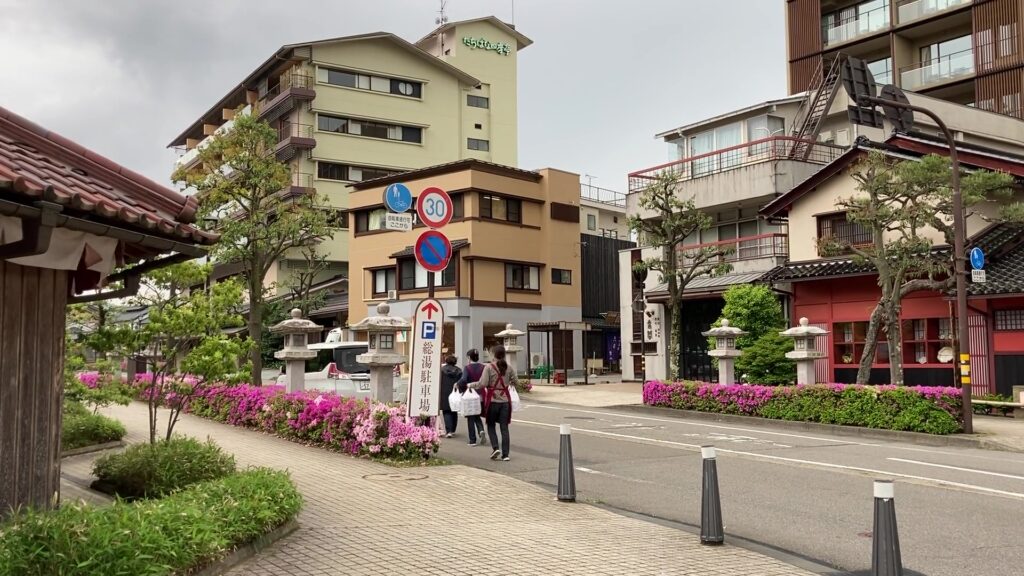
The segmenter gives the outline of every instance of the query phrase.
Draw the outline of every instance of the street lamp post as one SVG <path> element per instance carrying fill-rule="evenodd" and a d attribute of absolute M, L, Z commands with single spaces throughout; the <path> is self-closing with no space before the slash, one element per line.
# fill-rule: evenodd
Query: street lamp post
<path fill-rule="evenodd" d="M 876 96 L 876 86 L 872 75 L 863 60 L 848 58 L 843 70 L 843 81 L 849 95 L 857 103 L 849 111 L 852 122 L 882 128 L 881 121 L 874 109 L 875 105 L 881 106 L 885 115 L 898 131 L 908 132 L 914 123 L 913 112 L 921 113 L 934 121 L 942 133 L 948 146 L 951 165 L 951 180 L 954 246 L 954 266 L 957 313 L 958 371 L 960 376 L 964 433 L 973 433 L 973 413 L 971 398 L 968 309 L 965 270 L 966 266 L 965 243 L 966 231 L 963 202 L 960 184 L 960 166 L 954 136 L 943 120 L 935 113 L 925 108 L 911 105 L 902 90 L 892 85 L 883 86 L 880 97 Z"/>

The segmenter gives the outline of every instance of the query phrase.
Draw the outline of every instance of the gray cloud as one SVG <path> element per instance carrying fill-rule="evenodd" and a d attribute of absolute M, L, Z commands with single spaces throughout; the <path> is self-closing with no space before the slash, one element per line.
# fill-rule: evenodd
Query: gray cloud
<path fill-rule="evenodd" d="M 321 1 L 297 0 L 286 3 L 221 0 L 157 2 L 134 0 L 0 0 L 0 76 L 0 104 L 161 182 L 166 182 L 175 154 L 163 146 L 282 44 L 382 30 L 415 40 L 431 30 L 438 3 L 430 0 Z M 643 0 L 617 3 L 576 0 L 520 0 L 514 3 L 515 25 L 536 43 L 519 54 L 520 165 L 525 168 L 551 166 L 596 176 L 593 184 L 624 191 L 627 172 L 666 161 L 668 153 L 652 134 L 682 124 L 785 94 L 784 3 L 766 0 Z M 493 14 L 507 20 L 512 18 L 512 0 L 449 0 L 449 16 L 454 20 Z"/>

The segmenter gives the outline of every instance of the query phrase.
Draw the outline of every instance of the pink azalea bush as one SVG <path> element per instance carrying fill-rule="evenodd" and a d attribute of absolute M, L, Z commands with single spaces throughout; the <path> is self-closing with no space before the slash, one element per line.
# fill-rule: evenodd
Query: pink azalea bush
<path fill-rule="evenodd" d="M 705 383 L 647 381 L 643 388 L 643 402 L 648 405 L 698 411 L 755 416 L 776 419 L 814 422 L 941 434 L 948 434 L 962 431 L 963 419 L 959 389 L 950 387 L 896 386 L 869 386 L 838 384 L 803 386 L 722 385 Z"/>
<path fill-rule="evenodd" d="M 185 410 L 193 414 L 229 424 L 265 431 L 288 439 L 322 446 L 352 455 L 403 460 L 427 458 L 439 449 L 438 434 L 433 426 L 425 426 L 406 420 L 404 408 L 311 391 L 288 393 L 280 386 L 253 386 L 247 385 L 214 385 L 198 389 Z"/>

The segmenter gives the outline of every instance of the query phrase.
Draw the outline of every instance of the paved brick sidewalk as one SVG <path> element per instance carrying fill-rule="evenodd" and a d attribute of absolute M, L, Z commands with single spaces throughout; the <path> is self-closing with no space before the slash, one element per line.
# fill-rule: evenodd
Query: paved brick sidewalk
<path fill-rule="evenodd" d="M 229 573 L 233 576 L 420 575 L 694 575 L 767 576 L 812 574 L 754 552 L 731 546 L 703 547 L 694 535 L 581 504 L 557 503 L 552 494 L 538 487 L 494 473 L 463 466 L 399 469 L 293 443 L 263 434 L 186 416 L 176 430 L 200 438 L 211 437 L 227 450 L 234 453 L 240 465 L 258 465 L 289 469 L 306 499 L 299 530 Z M 141 404 L 107 410 L 127 426 L 130 442 L 145 440 L 146 412 Z"/>

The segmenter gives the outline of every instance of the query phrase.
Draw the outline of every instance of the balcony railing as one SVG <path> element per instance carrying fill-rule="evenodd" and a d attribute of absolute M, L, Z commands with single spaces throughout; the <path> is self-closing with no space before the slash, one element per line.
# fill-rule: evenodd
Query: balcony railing
<path fill-rule="evenodd" d="M 909 66 L 901 70 L 901 87 L 905 90 L 915 91 L 930 86 L 973 75 L 975 71 L 973 49 L 968 49 L 925 62 Z"/>
<path fill-rule="evenodd" d="M 282 123 L 278 130 L 278 141 L 283 142 L 290 138 L 300 138 L 313 139 L 313 129 L 312 125 L 302 124 L 288 122 L 286 123 Z"/>
<path fill-rule="evenodd" d="M 706 248 L 716 248 L 729 252 L 721 258 L 725 262 L 734 262 L 744 260 L 750 260 L 762 258 L 773 258 L 777 257 L 784 258 L 788 256 L 788 235 L 784 233 L 767 233 L 754 236 L 743 237 L 715 242 L 690 245 L 684 245 L 678 249 L 684 254 L 684 261 L 687 259 L 685 254 L 692 254 L 696 251 Z"/>
<path fill-rule="evenodd" d="M 859 37 L 866 35 L 888 28 L 890 20 L 889 15 L 889 5 L 885 5 L 862 13 L 856 18 L 831 27 L 827 26 L 823 27 L 822 37 L 826 47 L 844 43 Z"/>
<path fill-rule="evenodd" d="M 917 0 L 901 4 L 898 8 L 898 20 L 901 24 L 936 14 L 960 6 L 970 4 L 972 0 Z"/>
<path fill-rule="evenodd" d="M 185 152 L 175 160 L 175 168 L 186 167 L 190 167 L 197 159 L 200 151 L 211 143 L 214 137 L 227 133 L 234 127 L 234 120 L 230 119 L 216 129 L 212 135 L 207 136 L 202 140 L 193 148 Z M 237 115 L 246 115 L 252 113 L 252 106 L 248 105 L 238 111 Z"/>
<path fill-rule="evenodd" d="M 586 184 L 580 184 L 581 194 L 581 199 L 599 203 L 607 204 L 623 208 L 625 207 L 626 195 L 619 192 Z"/>
<path fill-rule="evenodd" d="M 816 164 L 828 164 L 837 158 L 845 149 L 844 147 L 794 138 L 787 136 L 774 136 L 682 159 L 628 174 L 630 194 L 642 191 L 662 176 L 671 175 L 679 181 L 686 181 L 756 164 L 791 159 L 794 146 L 800 143 L 811 146 L 810 152 L 806 159 L 800 158 L 800 161 Z"/>
<path fill-rule="evenodd" d="M 309 75 L 297 73 L 289 73 L 281 76 L 279 83 L 275 86 L 270 88 L 260 99 L 260 103 L 266 103 L 271 101 L 283 92 L 290 88 L 309 88 L 314 85 L 313 78 Z"/>

